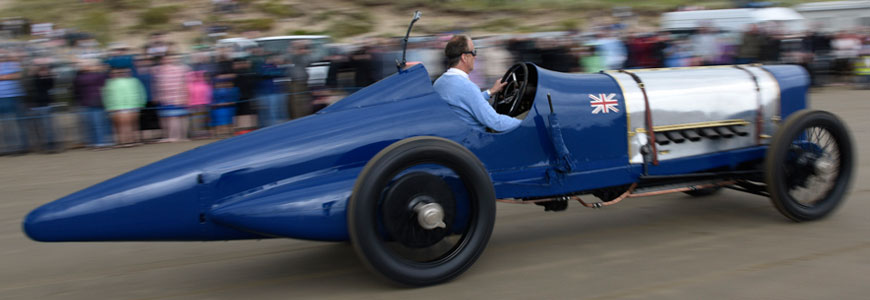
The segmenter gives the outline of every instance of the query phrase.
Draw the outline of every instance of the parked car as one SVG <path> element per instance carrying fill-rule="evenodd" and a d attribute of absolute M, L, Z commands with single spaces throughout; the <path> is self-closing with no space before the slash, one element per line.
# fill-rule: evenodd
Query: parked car
<path fill-rule="evenodd" d="M 264 37 L 255 39 L 255 42 L 259 44 L 266 52 L 278 54 L 290 54 L 289 50 L 293 42 L 298 41 L 308 41 L 311 52 L 313 57 L 318 60 L 328 55 L 326 44 L 330 43 L 331 39 L 329 36 L 321 35 L 292 35 L 288 36 L 278 36 Z"/>
<path fill-rule="evenodd" d="M 216 48 L 222 48 L 227 47 L 233 49 L 230 51 L 232 58 L 244 58 L 250 55 L 249 51 L 250 49 L 258 46 L 257 42 L 253 40 L 245 38 L 228 38 L 219 40 L 216 44 Z"/>
<path fill-rule="evenodd" d="M 328 36 L 322 35 L 291 35 L 289 36 L 277 36 L 258 38 L 255 40 L 266 53 L 279 54 L 289 58 L 293 55 L 290 51 L 292 43 L 298 41 L 307 41 L 312 58 L 313 63 L 306 68 L 309 75 L 308 86 L 323 86 L 327 78 L 330 65 L 328 61 L 323 61 L 329 54 L 328 45 L 332 39 Z M 283 78 L 278 81 L 289 81 L 289 78 Z"/>

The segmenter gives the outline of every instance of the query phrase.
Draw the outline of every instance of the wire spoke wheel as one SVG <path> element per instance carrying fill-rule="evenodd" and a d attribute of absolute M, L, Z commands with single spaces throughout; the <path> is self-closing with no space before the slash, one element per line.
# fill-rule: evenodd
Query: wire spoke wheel
<path fill-rule="evenodd" d="M 772 201 L 779 211 L 791 219 L 798 221 L 814 220 L 825 216 L 838 206 L 847 191 L 852 176 L 853 160 L 851 140 L 845 127 L 840 120 L 830 113 L 819 111 L 804 110 L 790 116 L 775 135 L 768 150 L 765 166 L 765 175 Z"/>
<path fill-rule="evenodd" d="M 787 180 L 788 194 L 800 204 L 806 206 L 812 206 L 825 197 L 835 186 L 837 178 L 841 173 L 840 168 L 841 156 L 839 148 L 830 131 L 822 127 L 814 126 L 805 129 L 792 140 L 792 145 L 789 149 L 789 156 L 795 159 L 795 163 L 786 166 L 784 175 Z"/>

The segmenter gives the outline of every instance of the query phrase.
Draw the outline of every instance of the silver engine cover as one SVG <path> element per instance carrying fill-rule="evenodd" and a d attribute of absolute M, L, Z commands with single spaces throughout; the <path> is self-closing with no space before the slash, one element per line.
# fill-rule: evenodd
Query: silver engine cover
<path fill-rule="evenodd" d="M 726 66 L 667 69 L 625 70 L 639 76 L 648 96 L 653 128 L 657 137 L 656 148 L 659 160 L 666 160 L 754 146 L 767 143 L 775 128 L 778 117 L 780 90 L 778 83 L 772 75 L 760 67 L 745 65 L 740 67 Z M 640 147 L 647 143 L 649 137 L 646 128 L 646 107 L 641 85 L 628 74 L 618 71 L 607 71 L 618 83 L 623 92 L 628 120 L 629 153 L 630 163 L 643 163 Z M 740 128 L 744 135 L 715 138 L 703 138 L 693 141 L 686 139 L 682 142 L 660 141 L 660 133 L 680 134 L 680 130 L 698 132 L 704 128 L 730 128 Z"/>

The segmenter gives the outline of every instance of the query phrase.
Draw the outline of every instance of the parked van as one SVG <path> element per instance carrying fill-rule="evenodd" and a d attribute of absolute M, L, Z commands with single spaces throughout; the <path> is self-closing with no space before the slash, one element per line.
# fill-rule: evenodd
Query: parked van
<path fill-rule="evenodd" d="M 870 1 L 838 1 L 807 3 L 796 5 L 794 8 L 810 21 L 814 29 L 830 32 L 844 30 L 850 30 L 861 27 L 870 27 Z"/>
<path fill-rule="evenodd" d="M 777 7 L 769 8 L 751 8 L 729 9 L 684 11 L 668 12 L 661 15 L 661 29 L 670 32 L 684 32 L 693 31 L 702 26 L 708 26 L 722 31 L 735 32 L 741 32 L 747 30 L 750 24 L 758 24 L 772 22 L 778 23 L 786 32 L 801 32 L 807 29 L 805 18 L 791 8 Z"/>

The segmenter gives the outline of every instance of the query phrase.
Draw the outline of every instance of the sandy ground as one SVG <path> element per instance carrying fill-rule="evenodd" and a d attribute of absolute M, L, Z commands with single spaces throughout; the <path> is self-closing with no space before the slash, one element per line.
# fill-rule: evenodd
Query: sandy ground
<path fill-rule="evenodd" d="M 257 241 L 143 243 L 38 243 L 25 238 L 19 224 L 27 212 L 39 205 L 156 160 L 208 142 L 154 145 L 98 152 L 77 150 L 55 155 L 33 155 L 0 158 L 0 299 L 295 299 L 299 298 L 428 299 L 436 298 L 533 299 L 868 299 L 870 292 L 870 201 L 868 160 L 861 157 L 870 147 L 867 132 L 870 127 L 870 92 L 842 89 L 814 90 L 813 107 L 837 112 L 850 126 L 860 160 L 849 197 L 840 209 L 822 221 L 796 224 L 780 216 L 766 198 L 727 190 L 712 197 L 694 198 L 681 194 L 627 200 L 615 206 L 595 211 L 573 205 L 565 212 L 547 213 L 535 205 L 499 204 L 495 231 L 486 252 L 468 272 L 450 283 L 422 289 L 397 288 L 374 277 L 362 267 L 349 244 L 311 242 L 285 239 Z"/>

